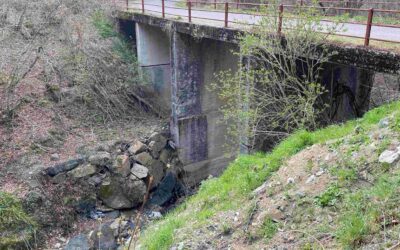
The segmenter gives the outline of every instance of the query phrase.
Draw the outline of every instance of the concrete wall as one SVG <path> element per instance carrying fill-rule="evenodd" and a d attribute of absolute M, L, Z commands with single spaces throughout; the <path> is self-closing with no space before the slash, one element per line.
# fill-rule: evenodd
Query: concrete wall
<path fill-rule="evenodd" d="M 325 68 L 322 74 L 322 83 L 328 92 L 325 98 L 326 102 L 329 104 L 328 115 L 332 122 L 339 122 L 362 116 L 369 108 L 370 95 L 374 79 L 374 72 L 362 69 L 349 65 L 334 64 L 330 63 Z"/>
<path fill-rule="evenodd" d="M 138 63 L 142 70 L 142 72 L 151 84 L 150 88 L 148 92 L 157 94 L 152 99 L 152 101 L 157 103 L 162 110 L 163 113 L 170 113 L 171 107 L 171 74 L 170 51 L 170 36 L 160 28 L 144 24 L 135 23 L 135 26 Z"/>
<path fill-rule="evenodd" d="M 400 74 L 396 75 L 390 74 L 377 73 L 375 74 L 373 86 L 371 92 L 370 105 L 370 109 L 392 101 L 400 99 Z"/>
<path fill-rule="evenodd" d="M 222 104 L 219 99 L 217 94 L 210 90 L 210 84 L 214 82 L 214 74 L 228 69 L 236 72 L 238 59 L 232 52 L 238 50 L 237 45 L 230 40 L 222 39 L 229 36 L 216 32 L 209 32 L 210 38 L 194 38 L 190 32 L 182 26 L 180 31 L 178 26 L 171 28 L 169 34 L 165 32 L 158 26 L 153 26 L 137 22 L 135 27 L 137 50 L 139 63 L 145 73 L 147 73 L 151 81 L 155 99 L 160 105 L 168 108 L 171 120 L 170 127 L 172 137 L 179 150 L 179 156 L 184 166 L 186 180 L 188 184 L 195 184 L 211 175 L 216 176 L 222 172 L 238 151 L 238 145 L 226 148 L 227 144 L 227 128 L 221 121 L 222 115 L 219 110 Z M 345 64 L 347 60 L 343 59 L 337 62 L 327 64 L 321 75 L 324 85 L 329 92 L 326 97 L 331 106 L 328 115 L 335 121 L 342 121 L 362 115 L 368 109 L 371 90 L 373 84 L 374 74 L 371 70 Z M 227 157 L 225 152 L 235 152 Z"/>
<path fill-rule="evenodd" d="M 197 40 L 189 35 L 174 32 L 171 45 L 172 57 L 172 108 L 171 131 L 175 140 L 179 147 L 179 156 L 184 165 L 184 169 L 187 177 L 186 181 L 190 184 L 194 184 L 211 175 L 219 175 L 225 168 L 232 159 L 232 156 L 226 156 L 226 151 L 237 152 L 236 149 L 229 150 L 226 146 L 226 127 L 220 122 L 222 116 L 219 111 L 221 104 L 217 94 L 210 90 L 210 84 L 214 82 L 214 74 L 220 71 L 229 69 L 236 70 L 237 59 L 231 51 L 237 49 L 235 45 L 214 40 L 208 39 Z"/>

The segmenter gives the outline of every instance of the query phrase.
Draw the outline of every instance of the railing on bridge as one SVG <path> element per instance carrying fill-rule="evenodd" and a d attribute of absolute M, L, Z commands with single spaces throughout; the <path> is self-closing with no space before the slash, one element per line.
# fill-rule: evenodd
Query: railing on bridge
<path fill-rule="evenodd" d="M 234 2 L 223 2 L 216 0 L 210 2 L 198 0 L 187 0 L 186 2 L 174 0 L 123 0 L 125 3 L 124 9 L 139 11 L 143 13 L 147 12 L 159 15 L 163 17 L 187 18 L 188 22 L 192 22 L 193 19 L 204 20 L 223 23 L 223 27 L 230 27 L 230 24 L 246 25 L 257 26 L 257 23 L 244 23 L 237 20 L 231 20 L 229 16 L 238 14 L 245 16 L 260 17 L 264 16 L 278 18 L 278 22 L 277 33 L 282 33 L 285 28 L 284 20 L 289 19 L 298 19 L 300 18 L 289 14 L 295 10 L 303 8 L 312 8 L 321 12 L 324 17 L 323 22 L 335 22 L 334 17 L 346 15 L 351 20 L 341 21 L 340 23 L 347 24 L 362 25 L 364 30 L 363 35 L 359 35 L 347 34 L 343 32 L 332 34 L 338 36 L 364 40 L 364 46 L 369 46 L 371 41 L 386 42 L 400 44 L 400 10 L 393 10 L 374 8 L 357 8 L 349 7 L 354 1 L 350 0 L 345 2 L 338 0 L 320 0 L 321 5 L 310 5 L 310 0 L 295 0 L 296 4 L 269 4 L 240 2 L 240 0 L 234 0 Z M 390 28 L 390 32 L 398 32 L 399 39 L 388 39 L 372 37 L 371 32 L 373 26 L 384 28 Z M 374 4 L 386 4 L 400 7 L 400 2 L 389 2 L 377 1 L 365 3 L 369 5 Z M 200 12 L 218 13 L 219 17 L 194 16 L 193 12 L 201 13 Z M 264 12 L 268 8 L 274 8 L 276 12 L 267 14 Z M 338 7 L 333 5 L 337 4 L 345 4 L 345 7 Z M 357 12 L 356 18 L 350 16 Z M 329 4 L 328 6 L 322 4 Z"/>

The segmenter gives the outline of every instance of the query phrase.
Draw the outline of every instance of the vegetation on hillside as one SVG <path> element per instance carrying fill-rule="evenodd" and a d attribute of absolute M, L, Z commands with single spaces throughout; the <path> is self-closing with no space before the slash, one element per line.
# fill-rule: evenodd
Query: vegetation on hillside
<path fill-rule="evenodd" d="M 19 199 L 10 194 L 0 191 L 0 247 L 3 249 L 11 249 L 22 248 L 26 247 L 27 249 L 31 248 L 32 241 L 35 235 L 37 228 L 37 223 L 25 212 Z M 22 241 L 26 243 L 24 245 L 20 245 Z"/>
<path fill-rule="evenodd" d="M 203 182 L 198 193 L 189 199 L 174 211 L 158 222 L 147 229 L 141 239 L 141 245 L 147 249 L 168 249 L 174 243 L 178 243 L 177 238 L 190 240 L 191 235 L 185 233 L 188 228 L 193 232 L 196 228 L 200 228 L 225 211 L 237 210 L 245 204 L 251 204 L 254 195 L 252 191 L 258 187 L 283 165 L 285 160 L 311 145 L 321 143 L 325 143 L 331 140 L 342 138 L 359 130 L 368 131 L 382 119 L 400 110 L 400 102 L 395 102 L 370 111 L 361 119 L 353 120 L 341 125 L 334 125 L 313 132 L 299 131 L 290 136 L 275 147 L 272 152 L 265 154 L 243 155 L 238 157 L 219 178 L 214 178 Z M 396 200 L 395 195 L 399 190 L 398 175 L 383 177 L 370 188 L 356 193 L 349 192 L 344 196 L 344 200 L 352 200 L 352 203 L 343 206 L 341 222 L 335 237 L 345 246 L 353 246 L 361 243 L 360 238 L 367 233 L 371 233 L 370 229 L 374 226 L 370 224 L 373 220 L 368 219 L 375 206 L 381 209 L 383 204 L 387 206 Z M 330 205 L 340 195 L 334 187 L 326 191 L 317 201 L 321 206 Z M 270 223 L 266 223 L 264 233 L 269 238 L 274 231 Z M 384 186 L 397 184 L 382 193 Z M 380 203 L 379 200 L 384 200 L 389 203 Z M 365 199 L 369 199 L 369 203 L 365 203 Z M 345 171 L 342 175 L 349 174 Z M 369 194 L 376 194 L 370 197 Z M 377 199 L 371 200 L 374 196 Z M 347 179 L 352 177 L 342 177 Z"/>

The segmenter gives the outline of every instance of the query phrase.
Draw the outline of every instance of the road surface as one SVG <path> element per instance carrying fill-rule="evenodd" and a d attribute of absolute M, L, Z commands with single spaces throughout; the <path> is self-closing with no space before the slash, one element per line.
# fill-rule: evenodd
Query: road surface
<path fill-rule="evenodd" d="M 192 22 L 202 24 L 206 24 L 216 26 L 224 26 L 225 13 L 221 11 L 208 10 L 197 7 L 192 7 Z M 391 41 L 400 43 L 400 28 L 390 27 L 372 26 L 371 34 L 371 38 Z M 229 22 L 228 27 L 240 28 L 241 25 L 256 24 L 261 20 L 260 16 L 249 14 L 230 13 L 228 18 Z M 176 19 L 184 21 L 188 21 L 188 11 L 186 7 L 183 7 L 184 4 L 177 5 L 176 2 L 172 2 L 165 0 L 165 9 L 166 17 L 169 18 Z M 340 29 L 334 33 L 339 34 L 364 38 L 366 31 L 366 25 L 362 24 L 356 24 L 342 23 Z M 156 16 L 161 16 L 162 9 L 161 4 L 161 0 L 145 0 L 145 13 Z M 129 8 L 141 10 L 141 1 L 135 1 L 129 0 Z M 332 27 L 332 22 L 323 22 L 321 23 L 327 27 Z M 291 24 L 286 20 L 284 20 L 284 27 Z M 237 9 L 231 9 L 234 13 Z"/>

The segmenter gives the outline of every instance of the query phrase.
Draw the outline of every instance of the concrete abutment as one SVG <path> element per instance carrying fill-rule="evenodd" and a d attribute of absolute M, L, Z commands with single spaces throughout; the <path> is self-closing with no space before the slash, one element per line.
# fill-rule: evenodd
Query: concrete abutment
<path fill-rule="evenodd" d="M 222 104 L 217 94 L 210 88 L 215 79 L 214 75 L 220 71 L 229 69 L 233 72 L 237 70 L 239 58 L 236 54 L 238 47 L 230 35 L 222 35 L 224 31 L 212 32 L 207 27 L 204 31 L 205 36 L 199 38 L 190 33 L 189 26 L 178 23 L 170 26 L 157 20 L 140 18 L 135 23 L 135 36 L 139 66 L 149 75 L 157 101 L 169 110 L 170 122 L 170 131 L 173 139 L 178 148 L 180 159 L 184 165 L 187 183 L 195 184 L 211 175 L 216 176 L 221 173 L 239 150 L 239 145 L 230 146 L 226 138 L 227 134 L 227 126 L 221 122 L 222 115 L 219 110 Z M 329 115 L 333 122 L 344 121 L 361 115 L 368 109 L 371 89 L 374 81 L 374 71 L 370 68 L 344 62 L 339 60 L 326 65 L 321 75 L 323 84 L 328 91 L 327 100 L 332 106 Z M 226 152 L 234 152 L 228 156 Z"/>

